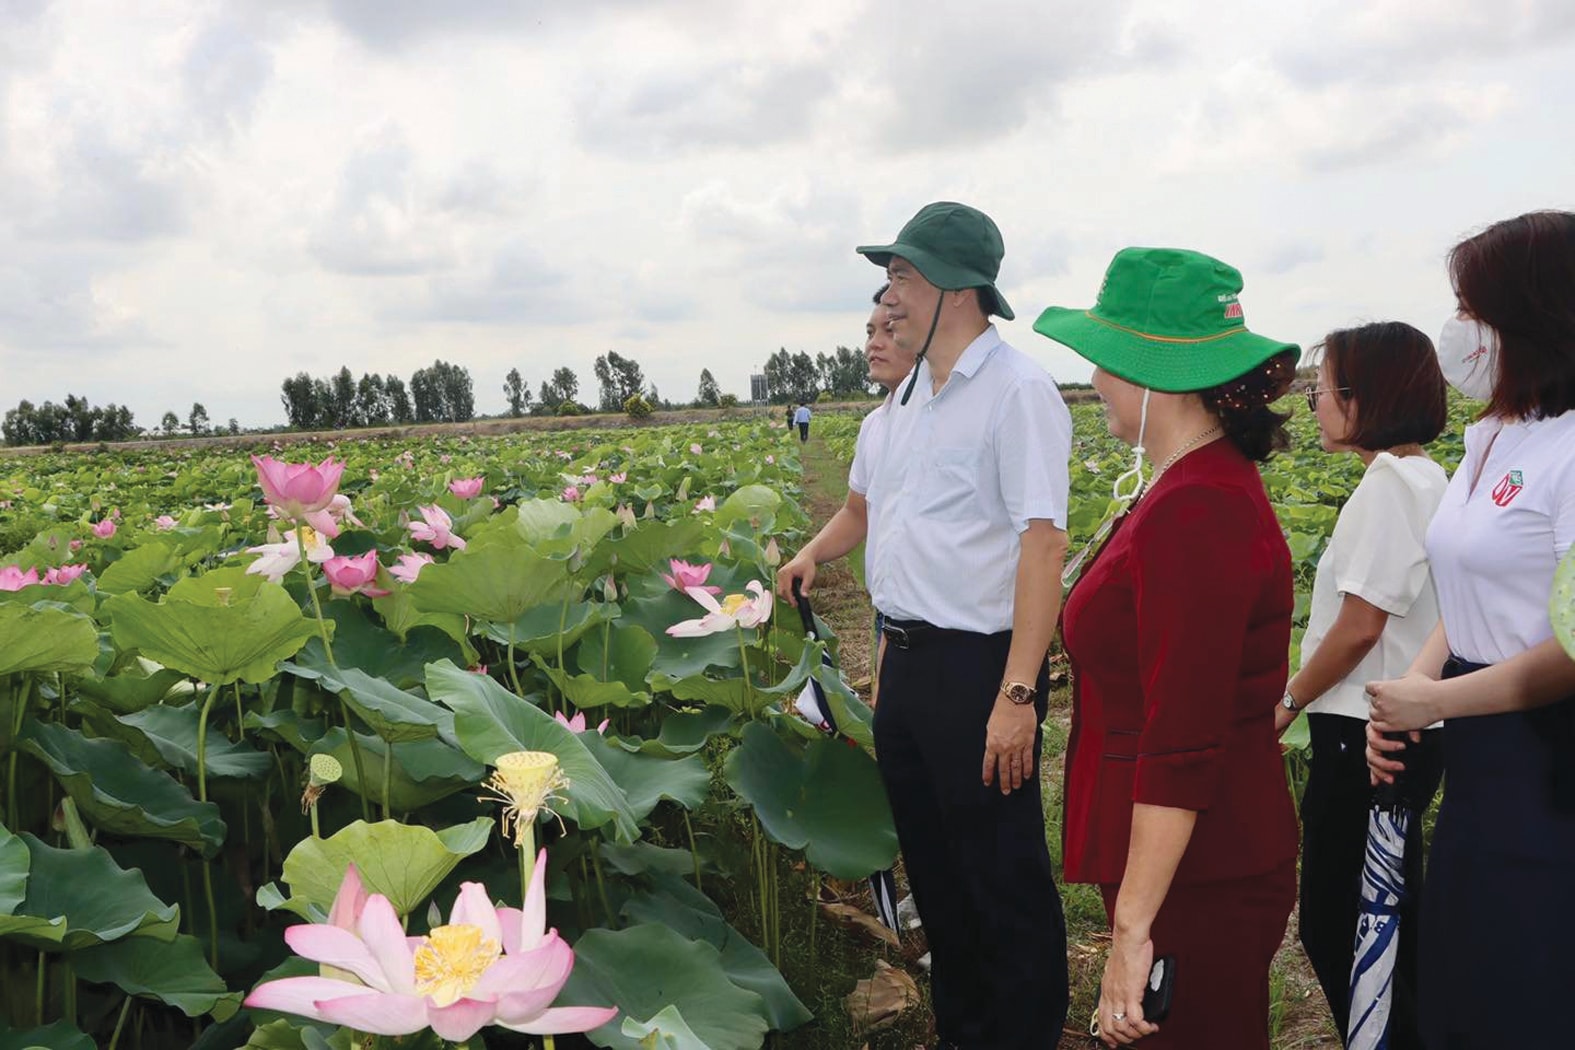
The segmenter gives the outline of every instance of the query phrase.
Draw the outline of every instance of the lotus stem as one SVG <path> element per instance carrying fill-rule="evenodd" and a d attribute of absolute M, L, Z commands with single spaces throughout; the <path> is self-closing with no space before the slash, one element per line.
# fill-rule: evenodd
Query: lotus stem
<path fill-rule="evenodd" d="M 310 820 L 312 835 L 313 839 L 321 839 L 319 818 L 316 804 L 313 804 L 309 809 Z"/>
<path fill-rule="evenodd" d="M 243 701 L 240 681 L 236 680 L 233 684 L 237 719 L 237 729 L 240 742 L 244 743 L 244 720 Z"/>
<path fill-rule="evenodd" d="M 591 856 L 592 867 L 597 887 L 598 895 L 607 922 L 611 924 L 614 918 L 607 893 L 603 870 L 598 849 L 593 845 Z"/>
<path fill-rule="evenodd" d="M 108 1050 L 116 1050 L 117 1045 L 134 999 L 131 995 L 127 995 L 125 999 L 110 1041 Z"/>
<path fill-rule="evenodd" d="M 693 863 L 697 890 L 703 892 L 701 877 L 701 868 L 696 839 L 692 826 L 688 809 L 682 808 L 683 817 Z"/>
<path fill-rule="evenodd" d="M 510 621 L 509 638 L 507 649 L 507 663 L 509 676 L 515 695 L 523 699 L 524 695 L 520 683 L 517 672 L 515 653 L 517 621 Z"/>
<path fill-rule="evenodd" d="M 320 600 L 317 594 L 301 530 L 299 523 L 295 531 L 301 566 L 324 647 L 325 657 L 330 667 L 337 671 L 338 667 L 332 652 L 331 642 Z M 362 755 L 352 722 L 350 707 L 341 694 L 341 705 L 345 721 L 348 742 L 357 775 L 357 785 L 364 820 L 371 823 L 371 813 Z"/>
<path fill-rule="evenodd" d="M 745 708 L 751 718 L 755 717 L 755 695 L 751 678 L 746 646 L 742 628 L 735 626 L 742 671 L 745 688 Z"/>
<path fill-rule="evenodd" d="M 392 742 L 384 740 L 384 758 L 382 774 L 382 800 L 385 820 L 394 820 L 391 804 L 391 777 L 394 760 L 392 750 L 393 746 Z"/>
<path fill-rule="evenodd" d="M 557 642 L 557 665 L 560 681 L 565 678 L 564 665 L 564 641 L 563 636 L 566 623 L 569 604 L 569 595 L 566 590 L 561 606 Z M 568 712 L 568 707 L 566 691 L 560 685 L 559 690 L 565 716 Z"/>
<path fill-rule="evenodd" d="M 47 967 L 47 957 L 44 951 L 40 950 L 38 954 L 37 974 L 35 996 L 35 1014 L 36 1026 L 41 1027 L 45 1024 L 44 1019 Z"/>
<path fill-rule="evenodd" d="M 197 736 L 197 768 L 199 800 L 204 803 L 208 802 L 206 766 L 207 732 L 208 719 L 213 705 L 220 692 L 220 687 L 215 684 L 210 686 L 200 712 Z M 211 865 L 205 862 L 201 867 L 207 912 L 210 926 L 210 964 L 216 972 L 218 968 L 218 938 L 216 905 L 212 882 Z"/>
<path fill-rule="evenodd" d="M 20 831 L 17 789 L 17 776 L 18 750 L 14 745 L 22 730 L 26 715 L 31 689 L 32 678 L 23 676 L 15 706 L 15 716 L 12 728 L 11 738 L 13 745 L 8 761 L 7 786 L 7 827 L 14 832 Z"/>

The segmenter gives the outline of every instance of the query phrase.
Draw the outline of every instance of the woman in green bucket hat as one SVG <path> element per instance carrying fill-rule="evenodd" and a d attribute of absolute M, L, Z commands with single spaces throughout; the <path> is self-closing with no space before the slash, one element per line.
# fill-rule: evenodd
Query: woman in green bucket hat
<path fill-rule="evenodd" d="M 1074 715 L 1066 769 L 1064 852 L 1066 880 L 1100 885 L 1113 935 L 1095 1022 L 1106 1045 L 1268 1050 L 1269 963 L 1282 940 L 1296 893 L 1297 824 L 1275 733 L 1275 713 L 1286 683 L 1294 591 L 1290 555 L 1255 464 L 1288 444 L 1283 416 L 1270 407 L 1290 386 L 1300 354 L 1296 346 L 1251 333 L 1244 323 L 1238 270 L 1191 250 L 1131 248 L 1116 254 L 1092 309 L 1047 308 L 1034 327 L 1092 362 L 1112 433 L 1134 447 L 1137 462 L 1115 485 L 1123 508 L 1066 598 L 1062 624 L 1074 680 Z M 1144 989 L 1160 960 L 1166 961 L 1173 994 L 1162 1019 L 1144 1016 Z M 1145 477 L 1145 460 L 1159 464 Z"/>

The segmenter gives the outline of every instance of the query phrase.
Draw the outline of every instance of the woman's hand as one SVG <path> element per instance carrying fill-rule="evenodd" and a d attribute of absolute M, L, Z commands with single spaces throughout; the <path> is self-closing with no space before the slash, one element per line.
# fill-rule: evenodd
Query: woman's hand
<path fill-rule="evenodd" d="M 1441 719 L 1435 699 L 1440 682 L 1413 670 L 1398 679 L 1367 683 L 1366 690 L 1370 704 L 1371 719 L 1382 731 L 1391 732 L 1423 729 Z"/>
<path fill-rule="evenodd" d="M 1291 710 L 1281 704 L 1276 706 L 1275 713 L 1275 731 L 1277 737 L 1282 737 L 1286 731 L 1295 720 L 1300 712 Z"/>
<path fill-rule="evenodd" d="M 1389 740 L 1378 726 L 1369 721 L 1366 730 L 1367 743 L 1366 758 L 1370 773 L 1370 783 L 1376 787 L 1380 782 L 1393 783 L 1395 775 L 1405 771 L 1404 763 L 1388 756 L 1404 750 L 1408 746 L 1406 742 Z M 1412 731 L 1408 735 L 1413 742 L 1420 742 L 1420 732 Z"/>
<path fill-rule="evenodd" d="M 1101 1041 L 1108 1047 L 1131 1045 L 1139 1039 L 1159 1031 L 1158 1026 L 1144 1019 L 1141 1002 L 1154 959 L 1153 941 L 1146 935 L 1126 935 L 1116 932 L 1103 976 L 1098 1009 L 1098 1018 Z"/>

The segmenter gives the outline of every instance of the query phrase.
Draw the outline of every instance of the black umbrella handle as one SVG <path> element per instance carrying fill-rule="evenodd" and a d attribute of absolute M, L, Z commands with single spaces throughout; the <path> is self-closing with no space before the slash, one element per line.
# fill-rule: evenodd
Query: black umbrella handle
<path fill-rule="evenodd" d="M 813 640 L 819 641 L 818 633 L 815 626 L 814 615 L 808 598 L 803 595 L 801 589 L 801 581 L 795 577 L 791 584 L 791 592 L 806 635 Z"/>

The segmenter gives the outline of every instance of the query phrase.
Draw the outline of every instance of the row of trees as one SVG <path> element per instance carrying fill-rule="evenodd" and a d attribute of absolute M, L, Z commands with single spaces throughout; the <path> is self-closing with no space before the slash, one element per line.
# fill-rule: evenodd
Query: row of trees
<path fill-rule="evenodd" d="M 467 422 L 475 416 L 472 378 L 465 368 L 438 360 L 433 365 L 413 372 L 408 387 L 398 375 L 363 374 L 358 381 L 346 366 L 330 377 L 314 377 L 303 371 L 283 381 L 281 399 L 291 429 L 333 429 L 431 422 Z"/>
<path fill-rule="evenodd" d="M 820 353 L 814 358 L 801 351 L 791 355 L 782 347 L 766 361 L 763 369 L 772 403 L 779 404 L 813 402 L 823 393 L 838 399 L 869 397 L 871 392 L 866 362 L 862 352 L 839 345 L 833 354 Z"/>
<path fill-rule="evenodd" d="M 178 435 L 201 436 L 218 433 L 238 434 L 241 428 L 233 417 L 224 428 L 212 426 L 205 408 L 201 403 L 194 403 L 184 422 L 172 410 L 165 413 L 159 427 L 150 432 L 135 424 L 132 411 L 128 407 L 111 403 L 101 407 L 92 405 L 83 397 L 68 394 L 62 406 L 48 400 L 37 406 L 24 399 L 15 408 L 8 410 L 0 427 L 5 443 L 12 446 L 45 445 L 60 443 L 110 442 L 131 440 L 143 435 L 172 437 Z"/>

